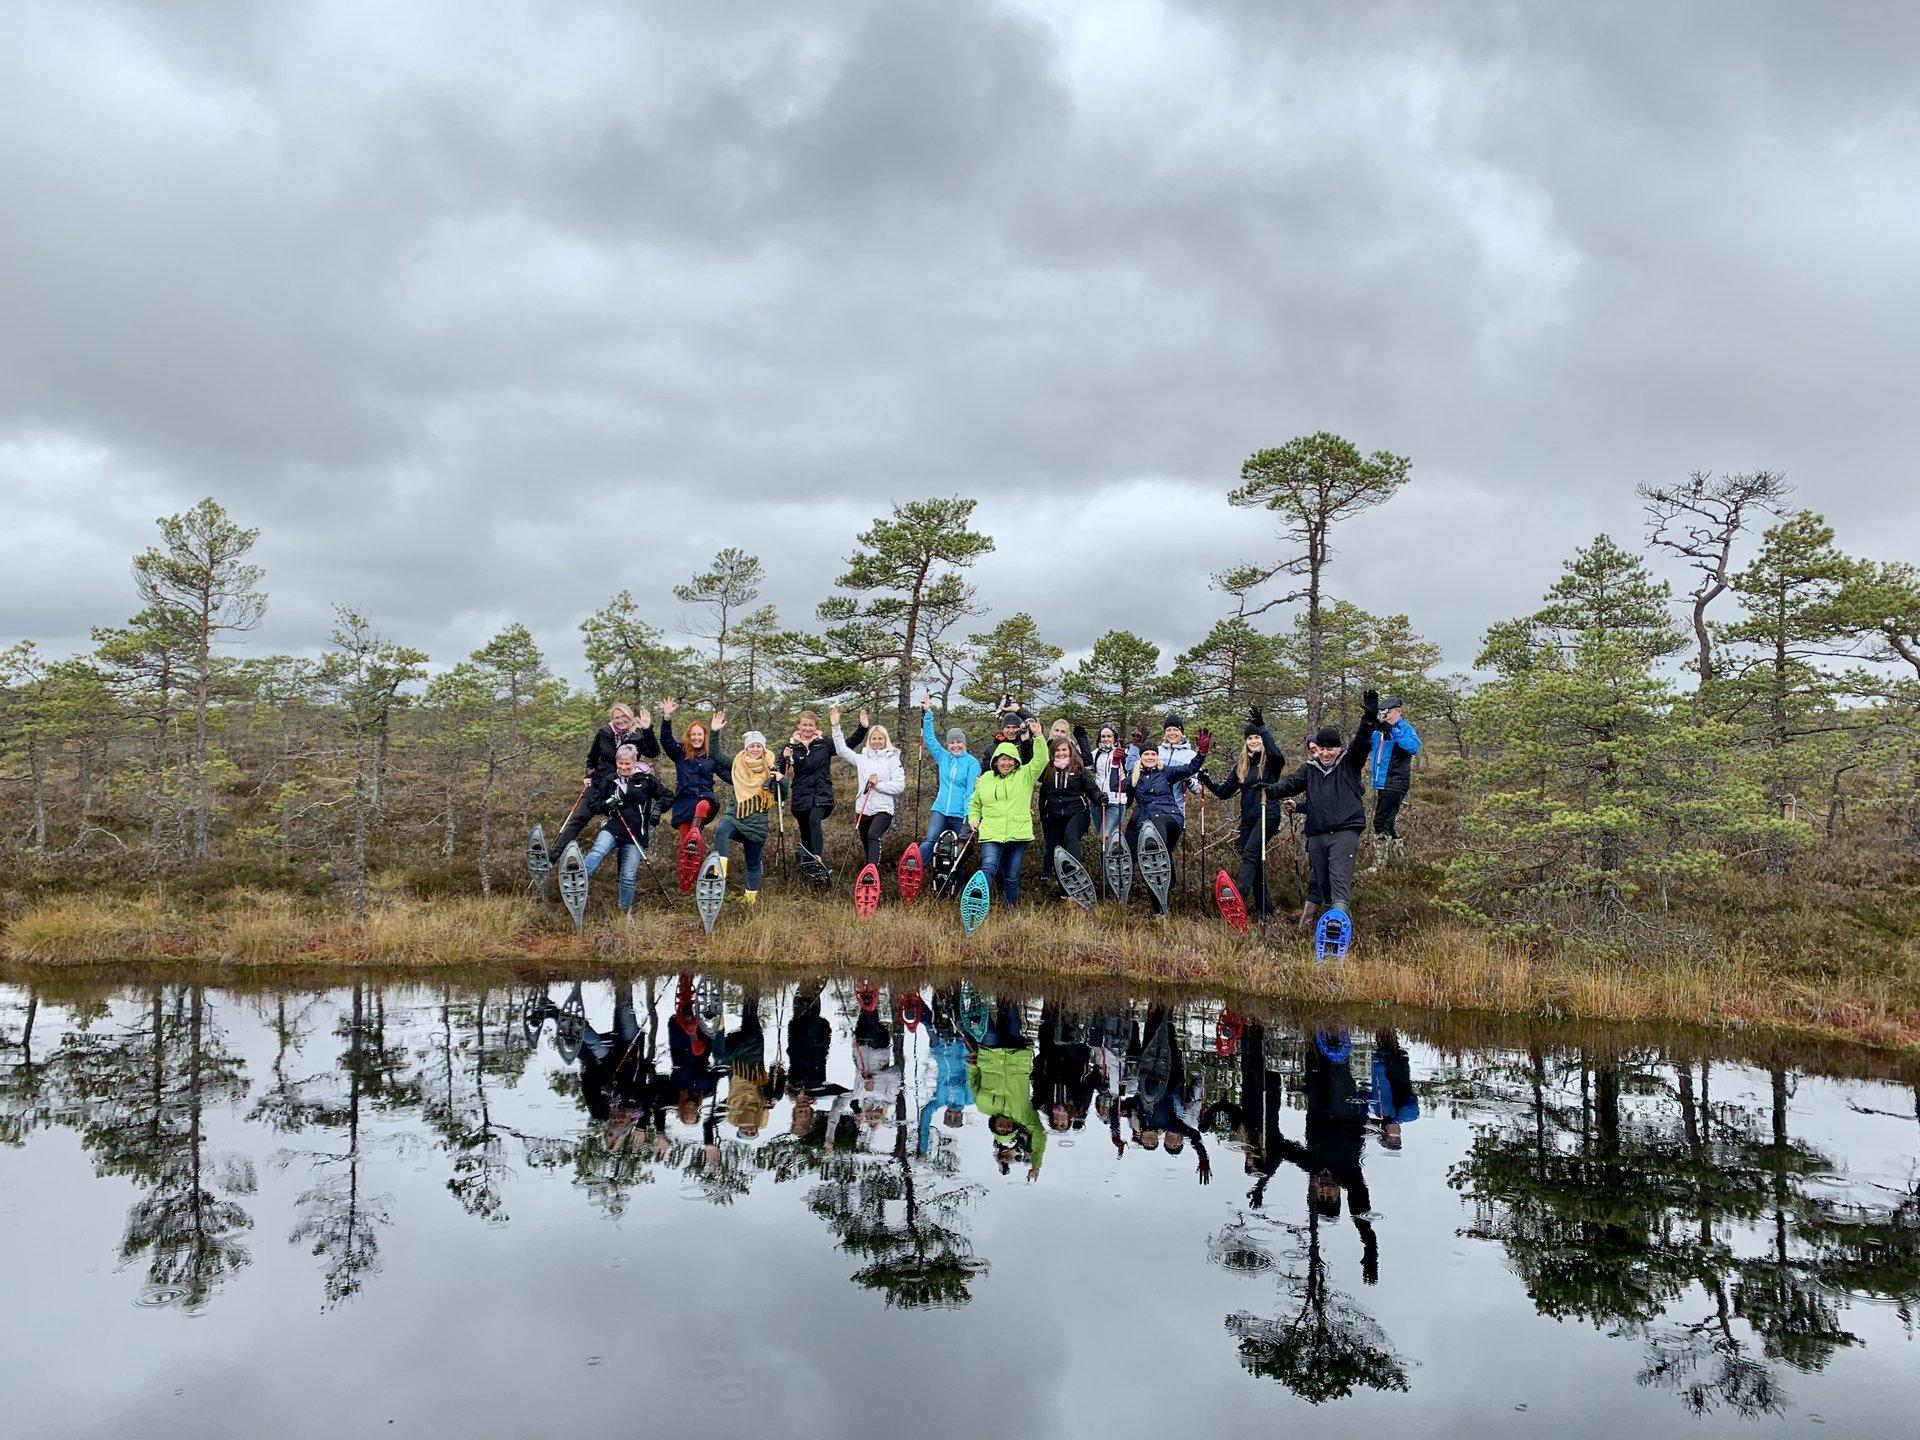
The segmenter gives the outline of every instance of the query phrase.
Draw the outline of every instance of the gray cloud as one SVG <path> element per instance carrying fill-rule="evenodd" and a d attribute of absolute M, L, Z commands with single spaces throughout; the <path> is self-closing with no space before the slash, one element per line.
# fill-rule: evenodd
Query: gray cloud
<path fill-rule="evenodd" d="M 622 584 L 671 625 L 670 586 L 727 543 L 761 550 L 787 618 L 806 618 L 861 527 L 893 498 L 973 493 L 1000 548 L 978 570 L 995 610 L 1029 609 L 1070 649 L 1121 623 L 1178 649 L 1218 613 L 1206 573 L 1273 548 L 1265 521 L 1224 503 L 1249 451 L 1321 427 L 1413 456 L 1414 485 L 1342 534 L 1334 590 L 1369 607 L 1405 609 L 1463 665 L 1487 622 L 1530 606 L 1571 548 L 1602 528 L 1638 534 L 1633 484 L 1702 468 L 1785 467 L 1856 551 L 1891 557 L 1920 551 L 1910 477 L 1920 205 L 1912 182 L 1918 18 L 1909 7 L 1429 5 L 821 3 L 691 7 L 146 5 L 25 0 L 0 19 L 0 168 L 17 200 L 0 219 L 0 631 L 67 647 L 134 608 L 125 566 L 159 515 L 213 492 L 262 536 L 275 609 L 258 646 L 314 646 L 335 599 L 368 607 L 387 630 L 450 660 L 519 617 L 577 674 L 577 620 Z"/>

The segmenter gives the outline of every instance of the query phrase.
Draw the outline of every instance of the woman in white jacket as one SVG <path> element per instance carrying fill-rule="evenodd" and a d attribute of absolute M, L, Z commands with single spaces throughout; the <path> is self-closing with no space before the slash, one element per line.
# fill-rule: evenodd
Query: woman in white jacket
<path fill-rule="evenodd" d="M 866 863 L 879 865 L 884 837 L 893 822 L 895 797 L 904 794 L 907 780 L 900 752 L 892 746 L 887 728 L 877 725 L 868 728 L 864 746 L 859 751 L 848 746 L 840 731 L 840 710 L 836 707 L 829 711 L 829 732 L 838 758 L 853 766 L 856 773 L 856 811 L 859 837 L 864 850 Z M 863 726 L 867 725 L 868 716 L 863 711 L 860 717 Z"/>

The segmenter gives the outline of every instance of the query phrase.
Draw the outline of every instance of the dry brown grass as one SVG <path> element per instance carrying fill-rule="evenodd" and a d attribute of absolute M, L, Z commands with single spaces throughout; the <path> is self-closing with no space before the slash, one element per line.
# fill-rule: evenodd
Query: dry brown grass
<path fill-rule="evenodd" d="M 155 952 L 153 942 L 167 931 L 168 921 L 163 898 L 158 894 L 141 897 L 94 900 L 81 897 L 62 897 L 31 906 L 5 927 L 5 955 L 32 964 L 90 964 L 126 959 Z"/>
<path fill-rule="evenodd" d="M 951 905 L 891 908 L 862 923 L 847 904 L 803 896 L 770 897 L 755 909 L 731 900 L 710 940 L 688 910 L 639 909 L 631 925 L 596 907 L 585 935 L 575 936 L 560 909 L 515 899 L 384 900 L 363 923 L 316 904 L 270 894 L 247 894 L 232 905 L 179 916 L 158 897 L 92 902 L 54 899 L 21 911 L 6 927 L 0 951 L 13 967 L 31 970 L 190 961 L 237 965 L 253 971 L 334 967 L 437 968 L 529 960 L 554 968 L 748 969 L 838 974 L 989 972 L 1046 981 L 1189 988 L 1332 1005 L 1373 1004 L 1568 1019 L 1663 1021 L 1778 1030 L 1920 1052 L 1920 955 L 1912 944 L 1888 948 L 1873 973 L 1809 974 L 1743 948 L 1709 958 L 1601 959 L 1575 951 L 1528 951 L 1445 919 L 1425 922 L 1385 943 L 1362 938 L 1340 963 L 1317 964 L 1307 938 L 1279 928 L 1251 941 L 1214 920 L 1039 906 L 993 914 L 975 936 L 964 935 Z"/>

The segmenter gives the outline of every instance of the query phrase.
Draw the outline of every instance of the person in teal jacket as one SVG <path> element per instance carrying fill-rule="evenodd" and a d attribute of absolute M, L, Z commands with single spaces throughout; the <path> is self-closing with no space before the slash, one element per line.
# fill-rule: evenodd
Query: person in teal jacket
<path fill-rule="evenodd" d="M 957 726 L 948 729 L 944 746 L 940 743 L 935 731 L 930 693 L 922 696 L 923 712 L 921 738 L 938 776 L 938 789 L 931 809 L 929 827 L 920 847 L 922 865 L 930 865 L 934 846 L 941 834 L 951 831 L 965 834 L 968 824 L 967 815 L 974 787 L 981 774 L 981 762 L 969 752 L 966 732 Z"/>
<path fill-rule="evenodd" d="M 1397 834 L 1397 817 L 1410 789 L 1411 756 L 1419 752 L 1422 744 L 1413 726 L 1405 719 L 1402 700 L 1390 696 L 1384 703 L 1378 726 L 1372 738 L 1369 770 L 1370 782 L 1376 794 L 1372 825 L 1375 842 L 1375 865 L 1382 863 L 1390 851 L 1397 851 L 1401 843 Z"/>
<path fill-rule="evenodd" d="M 969 1057 L 965 1039 L 957 1033 L 935 1035 L 930 1047 L 937 1072 L 932 1094 L 918 1113 L 918 1154 L 925 1156 L 931 1151 L 931 1126 L 935 1110 L 944 1110 L 943 1121 L 948 1128 L 958 1128 L 963 1122 L 965 1109 L 974 1104 L 974 1093 L 969 1080 Z"/>

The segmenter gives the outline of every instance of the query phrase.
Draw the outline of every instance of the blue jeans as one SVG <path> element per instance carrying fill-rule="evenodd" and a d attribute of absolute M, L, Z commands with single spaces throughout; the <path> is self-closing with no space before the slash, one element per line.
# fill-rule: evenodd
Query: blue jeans
<path fill-rule="evenodd" d="M 619 909 L 629 910 L 634 902 L 638 871 L 642 856 L 640 848 L 629 841 L 620 841 L 618 897 Z M 585 867 L 588 874 L 593 874 L 617 842 L 614 830 L 602 827 L 585 858 Z"/>
<path fill-rule="evenodd" d="M 1017 905 L 1019 897 L 1019 878 L 1026 850 L 1031 841 L 981 842 L 979 866 L 980 872 L 988 877 L 989 888 L 997 876 L 1000 881 L 1004 905 L 1009 907 Z"/>
<path fill-rule="evenodd" d="M 640 1034 L 630 984 L 617 988 L 614 1018 L 614 1034 L 611 1036 L 595 1031 L 590 1024 L 582 1024 L 582 1048 L 604 1063 L 612 1057 L 616 1042 L 623 1053 L 630 1049 Z"/>
<path fill-rule="evenodd" d="M 756 841 L 737 831 L 736 818 L 728 813 L 717 822 L 714 832 L 714 850 L 723 856 L 729 854 L 733 842 L 737 838 L 743 849 L 746 867 L 745 886 L 747 890 L 758 892 L 762 880 L 764 841 Z"/>
<path fill-rule="evenodd" d="M 920 855 L 923 866 L 931 863 L 934 847 L 940 835 L 949 831 L 964 834 L 968 827 L 965 817 L 956 817 L 935 811 L 931 813 L 929 827 L 920 848 Z"/>

